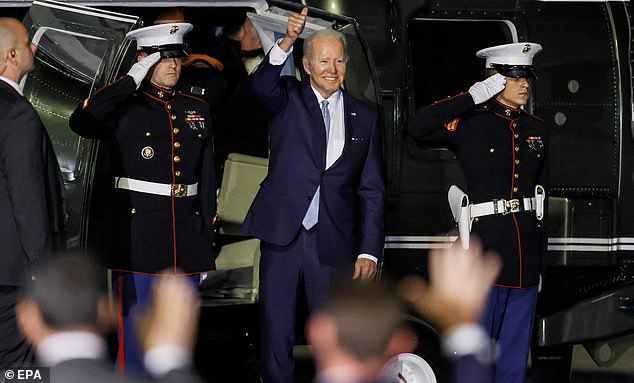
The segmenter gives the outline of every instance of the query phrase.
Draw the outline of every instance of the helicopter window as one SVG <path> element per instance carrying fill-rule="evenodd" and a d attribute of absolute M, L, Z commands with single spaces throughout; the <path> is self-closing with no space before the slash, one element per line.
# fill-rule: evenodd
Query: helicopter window
<path fill-rule="evenodd" d="M 417 106 L 426 106 L 438 100 L 465 91 L 472 83 L 483 80 L 484 72 L 484 61 L 475 56 L 475 52 L 486 47 L 515 42 L 517 38 L 514 25 L 508 21 L 476 20 L 450 20 L 428 19 L 413 19 L 409 26 L 409 41 L 412 60 L 415 102 Z"/>
<path fill-rule="evenodd" d="M 97 76 L 101 70 L 103 60 L 108 47 L 108 41 L 102 38 L 44 27 L 38 30 L 33 39 L 38 48 L 35 55 L 36 64 L 33 72 L 25 78 L 24 91 L 38 112 L 49 132 L 56 132 L 50 135 L 66 182 L 75 181 L 79 154 L 79 137 L 68 128 L 68 119 L 77 104 L 81 102 L 90 91 Z"/>

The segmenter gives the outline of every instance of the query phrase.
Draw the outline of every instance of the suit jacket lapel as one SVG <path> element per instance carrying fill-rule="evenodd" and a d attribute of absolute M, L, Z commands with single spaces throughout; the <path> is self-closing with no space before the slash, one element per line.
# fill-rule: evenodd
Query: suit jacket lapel
<path fill-rule="evenodd" d="M 349 146 L 353 136 L 353 132 L 355 131 L 355 126 L 357 122 L 356 113 L 357 113 L 356 109 L 352 106 L 351 96 L 346 92 L 342 90 L 342 94 L 344 102 L 344 114 L 345 136 L 345 140 L 343 152 L 345 153 L 346 150 Z"/>
<path fill-rule="evenodd" d="M 323 119 L 321 114 L 321 110 L 318 104 L 317 99 L 310 85 L 309 81 L 304 81 L 302 84 L 302 92 L 305 104 L 307 105 L 307 108 L 312 117 L 318 121 L 322 121 L 321 124 L 322 130 L 324 130 L 324 138 L 325 136 L 325 127 L 323 123 Z"/>
<path fill-rule="evenodd" d="M 309 133 L 312 138 L 311 140 L 314 144 L 311 149 L 318 164 L 323 168 L 325 168 L 326 149 L 326 136 L 325 127 L 322 114 L 316 97 L 308 80 L 303 82 L 302 92 L 305 104 L 310 116 L 308 116 L 310 121 Z"/>

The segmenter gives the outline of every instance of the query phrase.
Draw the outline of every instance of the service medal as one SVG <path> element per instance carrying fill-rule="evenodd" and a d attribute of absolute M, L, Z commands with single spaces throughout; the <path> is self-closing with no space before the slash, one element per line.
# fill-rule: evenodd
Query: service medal
<path fill-rule="evenodd" d="M 199 129 L 204 130 L 205 128 L 205 118 L 200 114 L 195 111 L 187 111 L 186 113 L 185 120 L 190 128 L 190 129 L 194 130 L 198 130 Z"/>
<path fill-rule="evenodd" d="M 527 138 L 527 142 L 530 149 L 535 151 L 536 150 L 544 150 L 543 141 L 540 136 L 530 136 Z"/>

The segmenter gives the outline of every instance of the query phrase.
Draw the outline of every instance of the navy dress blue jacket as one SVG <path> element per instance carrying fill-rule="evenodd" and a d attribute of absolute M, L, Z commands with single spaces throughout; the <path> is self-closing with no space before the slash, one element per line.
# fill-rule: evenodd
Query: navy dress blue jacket
<path fill-rule="evenodd" d="M 418 110 L 408 127 L 408 134 L 418 140 L 429 140 L 444 144 L 455 152 L 465 175 L 470 202 L 475 204 L 500 199 L 514 199 L 534 196 L 536 183 L 547 189 L 547 171 L 545 159 L 547 144 L 546 129 L 542 120 L 521 109 L 510 108 L 494 100 L 475 106 L 471 95 L 466 92 Z M 481 239 L 486 250 L 493 250 L 502 257 L 503 267 L 496 284 L 505 287 L 529 287 L 538 285 L 541 268 L 541 255 L 545 251 L 546 239 L 542 221 L 538 221 L 534 212 L 522 212 L 505 215 L 498 214 L 481 217 L 473 222 L 472 231 Z"/>
<path fill-rule="evenodd" d="M 135 81 L 128 75 L 98 91 L 72 114 L 69 122 L 72 130 L 83 137 L 107 141 L 112 176 L 165 184 L 198 184 L 198 194 L 184 197 L 165 196 L 116 188 L 105 203 L 107 208 L 97 234 L 97 252 L 103 266 L 117 270 L 153 274 L 168 269 L 189 274 L 204 272 L 213 268 L 211 234 L 216 205 L 214 164 L 209 113 L 209 107 L 205 101 L 180 91 L 164 89 L 145 81 L 137 91 Z"/>

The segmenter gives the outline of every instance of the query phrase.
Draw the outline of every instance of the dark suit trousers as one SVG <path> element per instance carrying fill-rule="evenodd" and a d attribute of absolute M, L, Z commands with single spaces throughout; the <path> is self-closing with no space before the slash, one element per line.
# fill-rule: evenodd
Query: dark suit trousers
<path fill-rule="evenodd" d="M 0 371 L 3 371 L 5 367 L 17 367 L 27 365 L 31 365 L 34 357 L 33 351 L 19 329 L 16 321 L 15 308 L 18 295 L 19 287 L 13 286 L 0 285 Z"/>
<path fill-rule="evenodd" d="M 260 278 L 260 288 L 259 295 L 262 317 L 262 371 L 264 383 L 294 383 L 294 362 L 292 356 L 292 349 L 295 343 L 296 310 L 299 299 L 305 299 L 310 312 L 314 311 L 326 298 L 329 285 L 338 278 L 351 276 L 348 271 L 321 264 L 318 255 L 317 239 L 319 227 L 319 223 L 310 230 L 306 230 L 302 227 L 294 240 L 288 246 L 277 246 L 261 241 Z M 305 297 L 300 293 L 305 291 Z"/>

